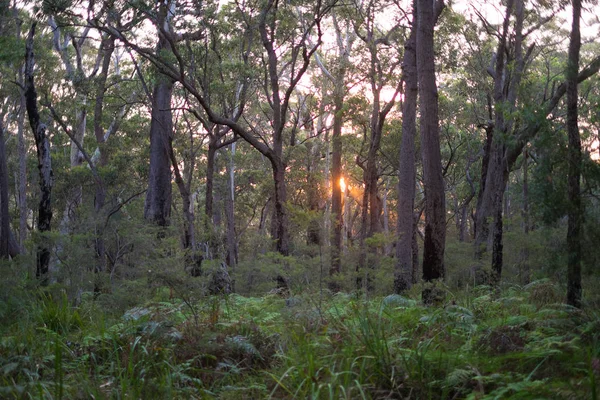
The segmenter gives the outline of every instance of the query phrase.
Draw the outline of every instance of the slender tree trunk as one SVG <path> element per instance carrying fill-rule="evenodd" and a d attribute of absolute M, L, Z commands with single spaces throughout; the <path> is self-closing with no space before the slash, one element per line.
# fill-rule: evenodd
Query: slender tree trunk
<path fill-rule="evenodd" d="M 26 42 L 25 67 L 25 91 L 26 105 L 29 121 L 35 138 L 38 162 L 40 193 L 40 198 L 38 216 L 38 230 L 42 234 L 51 230 L 52 210 L 51 196 L 53 183 L 53 175 L 51 163 L 50 144 L 46 133 L 47 127 L 41 122 L 37 102 L 37 94 L 34 83 L 34 77 L 33 73 L 35 63 L 33 49 L 33 39 L 35 32 L 36 23 L 34 22 L 31 28 Z M 36 276 L 43 285 L 47 284 L 49 263 L 50 259 L 50 246 L 43 237 L 37 248 Z"/>
<path fill-rule="evenodd" d="M 521 269 L 522 277 L 522 284 L 528 284 L 531 280 L 531 271 L 529 259 L 529 238 L 528 238 L 530 229 L 529 212 L 529 199 L 528 176 L 528 152 L 526 148 L 523 155 L 524 156 L 523 165 L 523 206 L 522 210 L 523 224 L 523 232 L 525 236 L 525 243 L 521 253 L 521 261 L 522 265 Z"/>
<path fill-rule="evenodd" d="M 398 217 L 397 234 L 395 278 L 394 289 L 397 294 L 405 290 L 410 288 L 415 278 L 413 274 L 413 248 L 416 241 L 416 228 L 414 214 L 416 168 L 415 152 L 416 120 L 416 114 L 418 91 L 416 56 L 417 9 L 416 11 L 416 0 L 413 4 L 413 21 L 409 38 L 405 45 L 403 62 L 404 98 L 402 106 L 402 135 L 400 153 L 398 193 Z"/>
<path fill-rule="evenodd" d="M 413 285 L 419 283 L 419 253 L 418 236 L 417 227 L 418 221 L 420 217 L 420 213 L 415 213 L 417 214 L 414 219 L 413 225 L 411 249 L 412 251 L 412 281 L 411 281 Z"/>
<path fill-rule="evenodd" d="M 389 219 L 388 194 L 387 181 L 386 186 L 384 190 L 382 201 L 383 223 L 383 231 L 386 237 L 386 241 L 384 248 L 384 252 L 383 252 L 385 256 L 389 256 L 391 252 L 391 244 L 387 240 L 389 236 L 390 232 L 389 225 Z"/>
<path fill-rule="evenodd" d="M 569 146 L 568 159 L 569 163 L 568 178 L 568 191 L 569 203 L 567 237 L 568 261 L 568 274 L 567 301 L 569 305 L 580 308 L 582 305 L 581 264 L 582 252 L 581 243 L 583 236 L 583 207 L 581 199 L 580 184 L 582 156 L 581 151 L 581 141 L 578 124 L 578 95 L 577 78 L 579 66 L 579 56 L 581 44 L 580 30 L 581 8 L 581 0 L 572 0 L 573 20 L 568 55 L 569 56 L 566 74 L 567 80 L 567 128 L 569 139 Z"/>
<path fill-rule="evenodd" d="M 27 237 L 27 218 L 28 214 L 27 201 L 27 154 L 24 131 L 24 123 L 26 108 L 25 97 L 22 93 L 20 96 L 20 107 L 18 119 L 18 144 L 19 166 L 18 195 L 19 211 L 19 244 L 21 253 L 25 253 L 25 241 Z M 23 81 L 22 75 L 21 77 L 20 81 Z"/>
<path fill-rule="evenodd" d="M 209 141 L 209 144 L 207 152 L 206 182 L 205 201 L 205 213 L 207 224 L 211 224 L 213 213 L 214 191 L 214 174 L 216 158 L 217 146 L 215 139 Z"/>
<path fill-rule="evenodd" d="M 434 3 L 429 0 L 418 0 L 418 26 L 416 38 L 417 48 L 417 72 L 418 70 L 420 124 L 423 164 L 423 170 L 425 197 L 425 231 L 423 265 L 423 279 L 428 282 L 445 278 L 444 256 L 446 227 L 444 182 L 442 172 L 439 132 L 438 97 L 435 74 L 435 64 L 433 44 L 435 18 Z M 424 302 L 428 301 L 428 294 L 424 292 Z"/>
<path fill-rule="evenodd" d="M 277 157 L 272 160 L 273 175 L 275 186 L 274 211 L 275 223 L 275 228 L 276 250 L 281 254 L 285 256 L 289 255 L 290 251 L 290 241 L 288 229 L 288 218 L 286 208 L 285 210 L 287 199 L 285 176 L 285 164 Z"/>
<path fill-rule="evenodd" d="M 331 278 L 340 273 L 341 267 L 342 234 L 344 221 L 343 221 L 341 180 L 342 176 L 341 162 L 342 148 L 342 138 L 341 138 L 343 119 L 343 92 L 340 92 L 341 88 L 337 85 L 334 94 L 334 115 L 332 141 L 332 164 L 331 173 L 332 195 L 332 213 L 334 220 L 333 225 L 333 234 L 331 252 L 331 264 L 329 273 Z M 332 280 L 329 285 L 331 291 L 335 292 L 339 291 L 339 284 Z"/>
<path fill-rule="evenodd" d="M 317 175 L 318 167 L 317 158 L 320 153 L 317 143 L 307 144 L 307 188 L 306 190 L 308 207 L 310 211 L 316 214 L 319 209 L 318 177 Z M 322 239 L 321 224 L 314 214 L 310 218 L 309 224 L 307 228 L 307 244 L 320 246 L 322 243 Z"/>
<path fill-rule="evenodd" d="M 469 195 L 462 205 L 461 209 L 461 213 L 459 231 L 459 241 L 464 242 L 467 237 L 467 232 L 469 216 L 468 214 L 469 207 L 476 193 L 473 181 L 470 174 L 470 167 L 473 161 L 471 158 L 467 164 L 465 177 L 468 183 L 471 191 Z"/>
<path fill-rule="evenodd" d="M 6 160 L 6 155 L 4 141 L 4 130 L 3 123 L 0 119 L 0 258 L 9 258 L 9 246 L 10 228 L 9 221 L 10 219 L 8 201 L 8 182 Z"/>
<path fill-rule="evenodd" d="M 487 177 L 492 146 L 494 129 L 491 125 L 485 128 L 486 138 L 483 148 L 483 153 L 479 188 L 477 200 L 475 218 L 473 219 L 474 227 L 475 251 L 477 258 L 480 258 L 485 250 L 481 246 L 487 246 L 487 235 L 485 240 L 478 244 L 477 241 L 477 236 L 482 228 L 478 226 L 478 219 L 477 214 L 482 208 Z M 479 239 L 480 240 L 484 239 L 482 235 Z M 489 100 L 491 104 L 491 99 L 489 99 Z"/>
<path fill-rule="evenodd" d="M 503 263 L 503 226 L 502 216 L 503 200 L 508 180 L 511 162 L 506 155 L 506 135 L 512 133 L 514 125 L 511 115 L 515 110 L 519 86 L 525 65 L 522 46 L 523 42 L 524 5 L 522 0 L 509 0 L 506 6 L 506 12 L 496 55 L 496 64 L 494 74 L 494 109 L 495 115 L 494 132 L 490 149 L 490 155 L 484 187 L 480 194 L 481 202 L 477 205 L 475 251 L 476 258 L 480 259 L 486 250 L 488 237 L 490 233 L 489 220 L 493 222 L 492 231 L 493 248 L 492 259 L 492 268 L 497 284 L 501 278 Z M 515 11 L 514 56 L 514 69 L 509 79 L 506 70 L 509 64 L 506 58 L 507 40 L 514 5 Z"/>
<path fill-rule="evenodd" d="M 75 219 L 77 210 L 81 204 L 83 192 L 81 184 L 76 184 L 68 189 L 69 193 L 68 197 L 66 201 L 65 210 L 59 229 L 65 235 L 69 233 L 71 228 L 72 223 Z M 76 111 L 75 119 L 76 123 L 74 134 L 76 140 L 83 146 L 84 139 L 87 123 L 87 113 L 86 109 L 87 95 L 79 91 L 76 97 L 76 102 L 79 107 Z M 71 140 L 70 159 L 70 167 L 73 168 L 81 166 L 84 160 L 76 144 Z"/>
<path fill-rule="evenodd" d="M 235 227 L 235 215 L 234 211 L 235 199 L 235 165 L 234 160 L 236 143 L 231 144 L 230 162 L 228 166 L 229 188 L 225 203 L 225 212 L 227 227 L 227 236 L 226 241 L 227 245 L 226 258 L 227 265 L 234 271 L 237 265 L 238 259 L 238 252 Z"/>

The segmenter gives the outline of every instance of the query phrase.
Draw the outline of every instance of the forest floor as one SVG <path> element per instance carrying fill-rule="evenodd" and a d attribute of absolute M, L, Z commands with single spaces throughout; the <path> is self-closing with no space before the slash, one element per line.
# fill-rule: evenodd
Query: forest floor
<path fill-rule="evenodd" d="M 420 304 L 418 287 L 403 297 L 396 295 L 367 299 L 354 295 L 307 292 L 285 299 L 275 295 L 245 297 L 238 295 L 198 297 L 165 286 L 148 288 L 142 282 L 129 282 L 117 292 L 95 298 L 91 293 L 84 293 L 78 306 L 72 306 L 61 289 L 18 288 L 0 293 L 0 398 L 11 399 L 180 399 L 505 399 L 598 399 L 600 376 L 600 312 L 589 306 L 580 311 L 561 303 L 564 291 L 550 280 L 540 280 L 525 286 L 506 286 L 496 290 L 484 285 L 447 293 L 444 302 L 433 307 Z"/>

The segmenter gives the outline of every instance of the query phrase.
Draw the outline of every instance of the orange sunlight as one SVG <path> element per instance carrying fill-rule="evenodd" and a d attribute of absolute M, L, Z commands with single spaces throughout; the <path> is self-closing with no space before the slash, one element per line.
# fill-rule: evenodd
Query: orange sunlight
<path fill-rule="evenodd" d="M 344 193 L 346 190 L 346 185 L 345 181 L 343 177 L 341 177 L 340 180 L 340 187 L 342 192 Z"/>

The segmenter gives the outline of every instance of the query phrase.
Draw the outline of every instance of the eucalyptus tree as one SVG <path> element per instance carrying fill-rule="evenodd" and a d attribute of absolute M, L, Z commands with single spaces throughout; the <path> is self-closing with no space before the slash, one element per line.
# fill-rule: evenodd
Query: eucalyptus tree
<path fill-rule="evenodd" d="M 315 58 L 319 67 L 326 79 L 332 86 L 333 120 L 331 166 L 331 185 L 332 189 L 331 210 L 334 220 L 331 254 L 331 263 L 329 271 L 330 278 L 335 276 L 341 272 L 341 252 L 343 239 L 342 234 L 343 230 L 342 189 L 342 130 L 344 122 L 344 115 L 345 99 L 349 90 L 348 73 L 352 66 L 350 59 L 357 36 L 346 14 L 334 10 L 331 14 L 332 22 L 335 35 L 335 56 L 327 59 L 317 53 Z M 339 290 L 339 285 L 333 280 L 329 285 L 333 291 Z"/>
<path fill-rule="evenodd" d="M 402 104 L 402 136 L 399 154 L 398 189 L 396 261 L 394 284 L 396 294 L 410 288 L 416 279 L 415 262 L 413 255 L 413 241 L 416 229 L 416 223 L 414 215 L 416 176 L 415 138 L 417 132 L 416 123 L 418 88 L 416 53 L 416 37 L 418 24 L 417 11 L 417 2 L 413 1 L 412 19 L 409 37 L 405 42 L 402 66 L 403 93 L 404 97 Z"/>
<path fill-rule="evenodd" d="M 579 63 L 581 43 L 580 25 L 582 4 L 581 0 L 572 0 L 572 24 L 568 54 L 567 68 L 565 72 L 567 87 L 567 118 L 566 122 L 569 140 L 568 157 L 569 164 L 568 177 L 568 193 L 569 201 L 567 239 L 568 263 L 567 275 L 568 279 L 567 300 L 570 305 L 580 308 L 581 304 L 582 290 L 581 286 L 582 230 L 584 210 L 582 205 L 580 184 L 582 163 L 581 141 L 578 123 L 578 90 L 577 73 L 579 69 Z"/>
<path fill-rule="evenodd" d="M 400 27 L 400 22 L 390 28 L 386 29 L 380 26 L 377 20 L 379 16 L 390 4 L 372 0 L 358 5 L 354 22 L 354 31 L 366 49 L 365 61 L 366 67 L 364 74 L 372 98 L 367 137 L 365 137 L 366 155 L 361 154 L 357 158 L 357 163 L 364 172 L 364 192 L 362 201 L 361 224 L 361 233 L 359 238 L 360 254 L 357 268 L 357 272 L 366 266 L 366 256 L 365 239 L 382 230 L 381 219 L 382 204 L 378 194 L 378 182 L 380 175 L 378 163 L 378 158 L 385 121 L 396 102 L 402 84 L 396 71 L 400 65 L 400 59 L 395 59 L 396 51 L 390 51 L 397 40 L 397 32 Z M 391 87 L 394 92 L 389 100 L 385 101 L 382 97 L 382 91 L 387 87 Z M 358 275 L 357 280 L 357 286 L 361 286 L 362 279 Z"/>
<path fill-rule="evenodd" d="M 332 5 L 319 2 L 308 5 L 283 4 L 275 1 L 268 1 L 257 5 L 237 5 L 239 12 L 245 16 L 248 23 L 252 24 L 256 20 L 259 25 L 251 25 L 260 35 L 262 47 L 257 57 L 263 69 L 260 74 L 264 95 L 269 109 L 257 119 L 247 117 L 247 123 L 243 125 L 230 116 L 217 110 L 208 100 L 202 88 L 195 85 L 188 71 L 188 65 L 176 43 L 178 38 L 185 38 L 186 33 L 176 33 L 166 30 L 164 26 L 156 26 L 171 45 L 170 50 L 175 57 L 169 58 L 163 57 L 137 43 L 130 33 L 103 21 L 102 29 L 114 35 L 120 41 L 148 59 L 157 66 L 162 75 L 181 83 L 184 89 L 192 95 L 206 114 L 208 120 L 214 124 L 227 126 L 265 156 L 271 164 L 274 182 L 275 228 L 276 250 L 285 255 L 289 254 L 290 246 L 287 212 L 285 206 L 287 199 L 285 176 L 284 133 L 289 117 L 291 97 L 310 64 L 311 58 L 320 44 L 322 33 L 320 27 L 321 21 Z M 271 133 L 268 137 L 261 134 L 259 122 L 269 124 Z M 314 46 L 309 46 L 307 42 L 308 35 L 315 32 L 318 40 Z M 244 101 L 237 111 L 242 114 Z M 279 45 L 279 37 L 286 37 Z"/>
<path fill-rule="evenodd" d="M 47 132 L 47 125 L 41 121 L 38 105 L 38 96 L 35 85 L 34 72 L 35 61 L 33 49 L 36 22 L 33 22 L 26 40 L 25 57 L 25 78 L 24 93 L 29 122 L 32 130 L 36 145 L 39 175 L 40 196 L 37 223 L 38 231 L 42 234 L 51 230 L 51 223 L 53 214 L 51 201 L 53 184 L 53 175 L 50 148 L 50 143 Z M 36 277 L 41 280 L 42 284 L 46 284 L 48 279 L 49 266 L 51 251 L 49 244 L 43 238 L 37 246 L 36 259 Z"/>
<path fill-rule="evenodd" d="M 148 186 L 144 209 L 144 218 L 155 223 L 160 226 L 169 226 L 170 219 L 172 195 L 171 178 L 171 163 L 169 155 L 169 143 L 172 139 L 173 133 L 172 111 L 171 104 L 174 79 L 158 73 L 153 88 L 151 98 L 150 155 Z M 158 42 L 156 48 L 156 53 L 168 58 L 172 46 L 166 36 L 172 29 L 171 20 L 175 12 L 176 4 L 174 0 L 160 2 L 156 11 L 156 23 L 158 27 Z"/>
<path fill-rule="evenodd" d="M 111 56 L 114 47 L 107 36 L 101 38 L 100 44 L 97 48 L 90 43 L 95 43 L 94 30 L 89 24 L 82 23 L 81 19 L 76 17 L 71 20 L 58 5 L 51 2 L 46 2 L 42 10 L 48 15 L 48 23 L 52 32 L 52 44 L 54 51 L 58 54 L 64 69 L 65 83 L 63 87 L 66 91 L 71 92 L 74 100 L 71 104 L 75 109 L 75 121 L 69 121 L 69 125 L 74 127 L 72 133 L 74 138 L 71 142 L 70 161 L 71 169 L 83 164 L 85 160 L 76 142 L 83 145 L 88 123 L 88 101 L 93 90 L 97 79 L 99 83 L 94 108 L 94 119 L 95 131 L 100 129 L 102 118 L 101 112 L 103 100 L 103 92 Z M 73 227 L 69 226 L 74 219 L 82 200 L 82 188 L 80 184 L 70 188 L 60 229 L 65 233 Z M 106 2 L 100 12 L 112 15 L 107 11 L 111 6 L 112 2 Z M 87 13 L 91 12 L 95 2 L 88 2 L 87 7 Z M 96 139 L 103 137 L 103 133 L 96 133 Z M 98 199 L 102 204 L 104 199 Z M 102 96 L 98 97 L 101 92 Z"/>
<path fill-rule="evenodd" d="M 511 0 L 506 3 L 504 19 L 500 27 L 496 29 L 478 12 L 479 17 L 488 32 L 498 38 L 497 48 L 488 71 L 493 80 L 493 118 L 486 126 L 489 145 L 485 147 L 486 152 L 482 167 L 482 177 L 476 215 L 476 223 L 475 256 L 480 259 L 485 252 L 490 234 L 490 220 L 492 224 L 492 268 L 498 281 L 501 276 L 503 261 L 503 199 L 509 174 L 526 145 L 547 125 L 547 119 L 555 110 L 568 89 L 565 82 L 558 84 L 551 82 L 551 76 L 538 94 L 532 90 L 522 94 L 521 88 L 527 73 L 527 68 L 541 52 L 532 34 L 540 29 L 553 18 L 557 10 L 540 7 L 527 8 L 527 4 L 522 0 Z M 597 73 L 600 68 L 600 56 L 596 56 L 586 68 L 577 72 L 576 80 L 578 84 Z"/>
<path fill-rule="evenodd" d="M 0 106 L 0 258 L 13 257 L 24 251 L 24 242 L 26 235 L 26 218 L 27 213 L 24 190 L 26 186 L 26 177 L 25 168 L 26 164 L 25 143 L 23 132 L 25 111 L 24 98 L 18 87 L 23 85 L 23 71 L 20 67 L 23 63 L 23 55 L 20 47 L 21 39 L 21 21 L 18 17 L 19 11 L 16 5 L 10 6 L 9 2 L 1 2 L 0 7 L 0 83 L 0 92 L 4 100 Z M 10 224 L 11 220 L 9 193 L 8 152 L 5 145 L 9 138 L 5 135 L 7 131 L 6 127 L 11 124 L 16 118 L 19 156 L 18 197 L 15 193 L 19 208 L 19 240 L 16 239 Z M 16 80 L 17 86 L 12 82 Z M 14 73 L 16 68 L 19 73 Z"/>
<path fill-rule="evenodd" d="M 5 142 L 3 121 L 0 118 L 0 258 L 15 257 L 19 252 L 19 247 L 10 228 L 9 198 L 8 191 L 8 174 L 6 158 Z"/>
<path fill-rule="evenodd" d="M 437 19 L 444 7 L 443 0 L 433 2 L 425 0 L 417 0 L 417 13 L 418 23 L 416 37 L 416 61 L 418 81 L 421 143 L 423 163 L 423 174 L 425 197 L 425 231 L 423 261 L 423 279 L 427 282 L 445 278 L 444 252 L 445 248 L 446 224 L 445 191 L 442 170 L 439 133 L 438 98 L 435 73 L 434 40 L 434 29 Z M 424 291 L 424 300 L 429 301 Z"/>

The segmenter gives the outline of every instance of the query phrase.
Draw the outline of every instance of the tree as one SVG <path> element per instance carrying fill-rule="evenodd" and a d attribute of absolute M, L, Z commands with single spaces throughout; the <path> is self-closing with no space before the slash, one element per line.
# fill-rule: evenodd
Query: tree
<path fill-rule="evenodd" d="M 39 175 L 40 197 L 38 212 L 38 231 L 42 234 L 51 230 L 52 210 L 52 204 L 51 199 L 53 183 L 53 175 L 51 162 L 50 143 L 47 136 L 47 126 L 41 121 L 38 106 L 34 78 L 34 71 L 35 61 L 33 49 L 33 39 L 35 34 L 36 22 L 34 22 L 31 27 L 26 41 L 25 62 L 25 97 L 28 116 L 35 140 L 37 153 Z M 36 277 L 41 280 L 42 284 L 46 284 L 48 277 L 50 257 L 50 247 L 43 237 L 37 247 Z"/>
<path fill-rule="evenodd" d="M 343 230 L 342 189 L 341 183 L 342 177 L 342 131 L 344 120 L 344 101 L 348 91 L 346 77 L 350 65 L 350 55 L 357 35 L 352 31 L 349 22 L 343 26 L 343 21 L 340 21 L 336 12 L 332 12 L 332 19 L 336 37 L 337 57 L 331 62 L 335 65 L 335 69 L 327 68 L 317 53 L 316 60 L 318 65 L 325 76 L 332 85 L 333 121 L 331 167 L 331 184 L 332 188 L 331 209 L 334 220 L 331 254 L 331 263 L 329 271 L 330 277 L 334 277 L 341 272 L 341 252 L 343 239 L 342 234 Z M 339 285 L 332 280 L 329 287 L 334 291 L 339 290 Z"/>
<path fill-rule="evenodd" d="M 0 258 L 15 257 L 19 252 L 19 247 L 10 229 L 9 199 L 8 192 L 8 173 L 7 169 L 4 132 L 4 128 L 2 120 L 0 120 Z"/>
<path fill-rule="evenodd" d="M 369 120 L 366 156 L 359 155 L 356 162 L 363 170 L 364 191 L 362 200 L 361 229 L 359 240 L 360 253 L 357 268 L 357 287 L 362 286 L 360 272 L 366 265 L 367 250 L 365 243 L 366 239 L 381 231 L 381 200 L 378 195 L 378 182 L 380 175 L 378 164 L 378 154 L 380 150 L 383 131 L 386 119 L 395 104 L 397 96 L 401 89 L 402 82 L 394 73 L 401 61 L 386 59 L 382 48 L 391 46 L 390 38 L 400 26 L 396 25 L 382 35 L 376 21 L 376 10 L 382 5 L 375 1 L 369 1 L 359 7 L 357 20 L 354 28 L 357 35 L 366 47 L 368 52 L 366 78 L 373 98 L 371 107 Z M 394 86 L 395 91 L 390 100 L 385 103 L 382 99 L 383 88 L 398 79 Z M 367 287 L 369 284 L 369 278 L 367 278 Z"/>
<path fill-rule="evenodd" d="M 569 140 L 568 157 L 569 166 L 568 173 L 568 192 L 569 202 L 567 238 L 568 264 L 568 276 L 567 298 L 568 304 L 580 309 L 582 293 L 581 280 L 582 239 L 583 235 L 582 228 L 584 211 L 581 199 L 580 186 L 582 158 L 581 147 L 581 141 L 578 123 L 578 88 L 577 73 L 579 69 L 579 56 L 581 44 L 580 30 L 581 8 L 581 0 L 572 0 L 572 9 L 573 16 L 569 47 L 567 68 L 565 73 L 567 88 L 567 128 Z"/>
<path fill-rule="evenodd" d="M 481 259 L 487 248 L 487 242 L 490 235 L 490 222 L 492 222 L 491 232 L 493 241 L 492 258 L 492 269 L 495 275 L 496 281 L 500 281 L 503 262 L 503 199 L 510 172 L 525 147 L 547 123 L 547 118 L 555 109 L 566 92 L 567 84 L 553 85 L 550 93 L 546 91 L 535 100 L 536 106 L 531 106 L 526 110 L 527 118 L 519 119 L 517 109 L 519 90 L 526 68 L 531 62 L 537 44 L 532 43 L 524 51 L 524 41 L 530 34 L 544 25 L 554 17 L 553 11 L 547 16 L 532 13 L 525 10 L 523 0 L 510 0 L 507 4 L 501 30 L 497 33 L 486 20 L 479 14 L 486 28 L 498 36 L 497 50 L 494 56 L 492 67 L 487 70 L 494 80 L 493 99 L 493 120 L 485 126 L 488 142 L 485 147 L 482 168 L 482 177 L 476 214 L 475 257 Z M 600 68 L 600 57 L 596 57 L 589 65 L 577 74 L 577 82 L 580 83 L 596 73 Z M 526 31 L 524 27 L 525 19 L 528 15 L 532 19 L 530 28 Z M 515 14 L 514 31 L 510 32 L 511 17 Z M 520 104 L 527 104 L 530 99 L 520 98 Z"/>
<path fill-rule="evenodd" d="M 171 102 L 174 82 L 172 78 L 158 73 L 156 79 L 151 98 L 152 105 L 150 131 L 150 162 L 148 182 L 148 189 L 144 209 L 144 218 L 155 223 L 159 226 L 169 226 L 171 207 L 171 159 L 169 155 L 170 142 L 173 136 L 173 128 Z M 158 33 L 158 42 L 155 53 L 164 57 L 168 57 L 167 53 L 172 53 L 172 46 L 166 35 L 172 31 L 170 21 L 175 11 L 175 0 L 170 0 L 159 4 L 156 23 L 159 28 Z"/>
<path fill-rule="evenodd" d="M 423 164 L 423 175 L 425 195 L 425 230 L 423 264 L 423 279 L 427 282 L 445 278 L 444 256 L 446 227 L 444 182 L 442 172 L 439 133 L 438 97 L 435 74 L 434 43 L 434 28 L 436 21 L 444 6 L 443 1 L 432 2 L 427 0 L 417 0 L 417 12 L 418 24 L 416 36 L 416 60 L 419 90 L 420 127 Z M 424 301 L 429 301 L 427 293 L 424 291 Z"/>
<path fill-rule="evenodd" d="M 416 57 L 417 46 L 416 40 L 418 24 L 417 1 L 413 2 L 412 22 L 409 37 L 405 44 L 402 67 L 403 67 L 404 95 L 402 106 L 402 140 L 399 154 L 398 187 L 398 205 L 397 209 L 398 217 L 397 230 L 396 261 L 394 287 L 395 292 L 399 293 L 411 287 L 415 278 L 413 268 L 413 237 L 416 229 L 414 217 L 414 211 L 416 176 L 415 154 L 416 118 L 418 91 L 417 64 Z"/>

